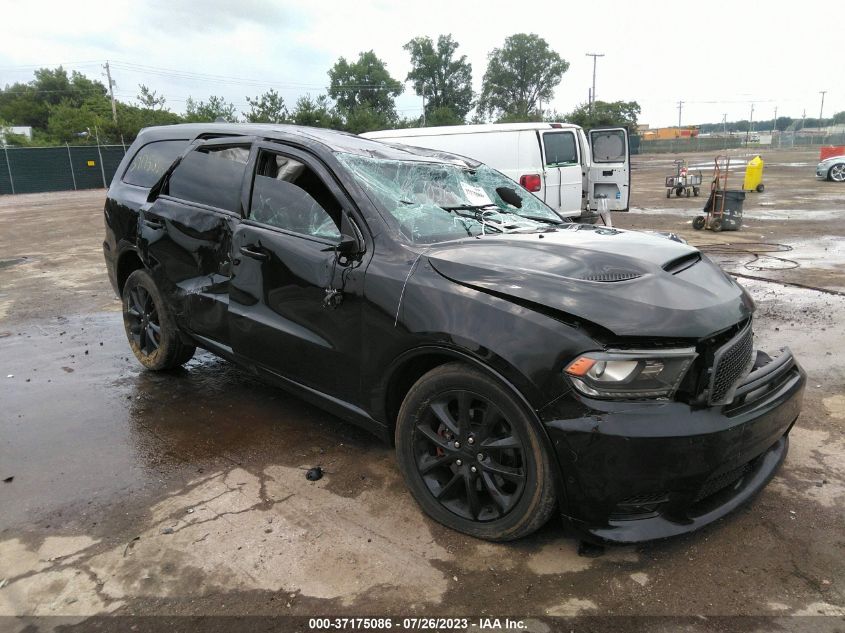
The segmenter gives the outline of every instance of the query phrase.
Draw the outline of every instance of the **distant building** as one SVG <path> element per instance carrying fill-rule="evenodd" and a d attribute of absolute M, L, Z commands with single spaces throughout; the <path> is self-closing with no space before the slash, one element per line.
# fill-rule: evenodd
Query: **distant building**
<path fill-rule="evenodd" d="M 666 127 L 649 129 L 641 133 L 642 141 L 663 140 L 668 140 L 680 138 L 696 138 L 699 134 L 699 126 L 686 126 L 682 127 Z"/>
<path fill-rule="evenodd" d="M 9 126 L 7 127 L 0 127 L 0 144 L 5 145 L 6 143 L 6 135 L 22 136 L 31 142 L 33 135 L 33 128 L 30 126 Z"/>

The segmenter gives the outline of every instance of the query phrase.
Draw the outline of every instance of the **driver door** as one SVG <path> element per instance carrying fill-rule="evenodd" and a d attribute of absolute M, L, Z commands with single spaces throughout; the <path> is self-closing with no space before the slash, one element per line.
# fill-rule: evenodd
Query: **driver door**
<path fill-rule="evenodd" d="M 363 239 L 348 212 L 352 204 L 322 165 L 307 154 L 292 148 L 258 145 L 250 161 L 251 174 L 244 191 L 246 216 L 235 230 L 232 240 L 232 273 L 229 310 L 233 352 L 257 371 L 283 377 L 297 384 L 351 402 L 359 400 L 358 380 L 362 341 L 361 324 L 364 267 L 361 255 L 347 257 L 339 254 L 337 248 L 344 232 L 355 238 L 360 254 L 363 250 Z"/>

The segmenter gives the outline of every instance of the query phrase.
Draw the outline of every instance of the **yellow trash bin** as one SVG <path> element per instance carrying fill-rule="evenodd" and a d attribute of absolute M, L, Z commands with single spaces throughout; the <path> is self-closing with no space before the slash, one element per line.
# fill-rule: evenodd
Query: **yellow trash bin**
<path fill-rule="evenodd" d="M 748 162 L 745 173 L 743 189 L 747 191 L 754 191 L 761 192 L 764 190 L 764 186 L 762 182 L 764 163 L 763 159 L 758 155 Z"/>

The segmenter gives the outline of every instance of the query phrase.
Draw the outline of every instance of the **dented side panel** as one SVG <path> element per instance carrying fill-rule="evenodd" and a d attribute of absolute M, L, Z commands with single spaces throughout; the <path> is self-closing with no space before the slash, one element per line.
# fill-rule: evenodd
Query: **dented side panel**
<path fill-rule="evenodd" d="M 146 205 L 139 211 L 138 226 L 138 249 L 142 259 L 160 288 L 168 298 L 179 327 L 229 346 L 228 317 L 229 282 L 231 275 L 231 241 L 238 219 L 231 214 L 161 196 L 152 205 Z"/>

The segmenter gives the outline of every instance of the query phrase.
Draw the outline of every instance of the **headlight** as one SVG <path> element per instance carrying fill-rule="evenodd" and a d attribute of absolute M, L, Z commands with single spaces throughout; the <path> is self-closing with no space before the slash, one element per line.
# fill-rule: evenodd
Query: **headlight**
<path fill-rule="evenodd" d="M 580 356 L 568 365 L 564 370 L 577 390 L 585 395 L 600 398 L 620 399 L 641 398 L 668 398 L 673 395 L 697 354 L 693 348 L 683 349 L 645 351 L 623 351 L 591 352 Z"/>

